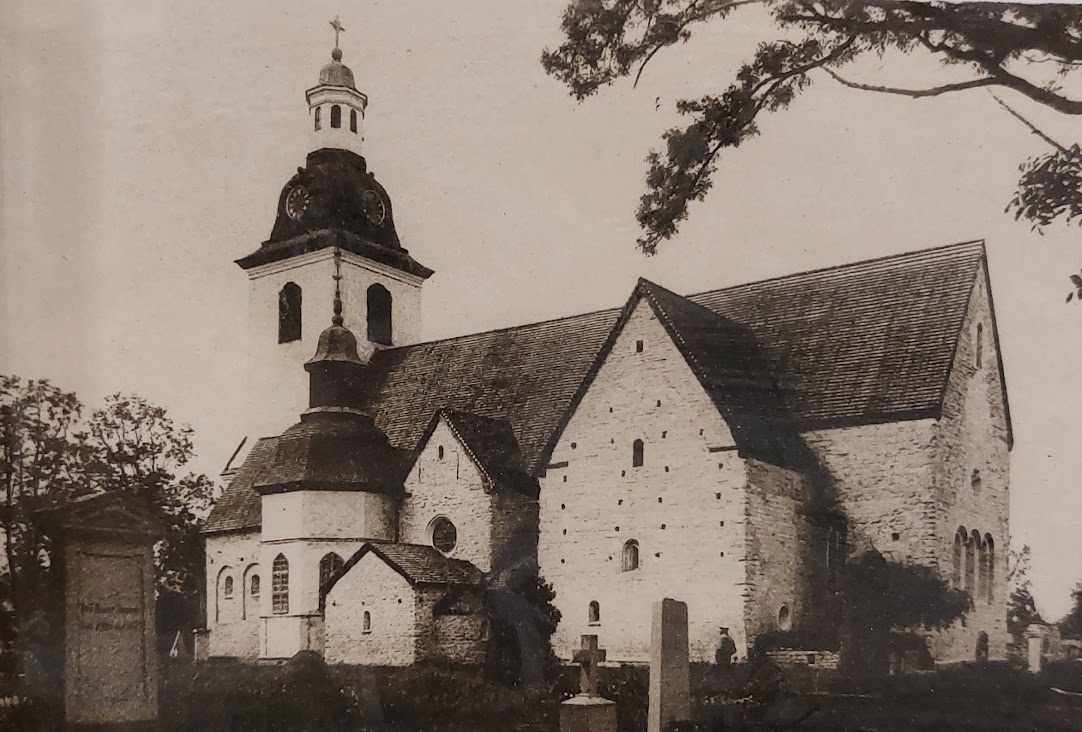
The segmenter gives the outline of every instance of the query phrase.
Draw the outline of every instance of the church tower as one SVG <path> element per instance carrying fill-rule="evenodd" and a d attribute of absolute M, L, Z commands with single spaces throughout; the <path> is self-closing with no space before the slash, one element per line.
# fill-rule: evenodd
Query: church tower
<path fill-rule="evenodd" d="M 344 325 L 359 336 L 358 355 L 366 363 L 376 350 L 415 342 L 420 337 L 422 284 L 434 272 L 413 259 L 400 242 L 395 229 L 391 197 L 369 169 L 362 153 L 368 97 L 357 89 L 353 71 L 343 63 L 338 38 L 344 27 L 334 18 L 335 43 L 330 62 L 321 68 L 317 84 L 306 91 L 310 148 L 305 164 L 285 184 L 278 200 L 276 220 L 269 238 L 254 252 L 236 261 L 249 277 L 247 440 L 250 445 L 258 437 L 279 434 L 307 407 L 307 390 L 301 366 L 315 350 L 324 315 L 332 308 L 335 249 L 341 252 L 341 306 Z"/>

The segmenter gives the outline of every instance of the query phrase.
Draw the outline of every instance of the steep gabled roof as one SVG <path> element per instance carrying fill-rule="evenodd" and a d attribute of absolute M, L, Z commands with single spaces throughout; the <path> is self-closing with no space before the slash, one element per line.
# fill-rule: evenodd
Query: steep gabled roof
<path fill-rule="evenodd" d="M 261 523 L 261 513 L 260 496 L 254 489 L 254 483 L 266 462 L 273 459 L 279 436 L 259 439 L 252 447 L 238 471 L 223 493 L 215 502 L 204 529 L 205 533 L 245 530 L 259 527 Z"/>
<path fill-rule="evenodd" d="M 372 542 L 363 544 L 328 581 L 322 595 L 327 594 L 337 581 L 365 556 L 370 553 L 377 556 L 412 584 L 465 585 L 477 586 L 482 582 L 483 573 L 470 562 L 449 558 L 430 546 L 391 542 Z"/>
<path fill-rule="evenodd" d="M 539 487 L 537 480 L 524 469 L 520 450 L 511 425 L 507 420 L 487 417 L 454 410 L 440 410 L 434 415 L 416 448 L 416 456 L 420 455 L 440 421 L 444 420 L 487 482 L 489 490 L 497 491 L 506 489 L 516 491 L 533 498 L 537 498 Z"/>
<path fill-rule="evenodd" d="M 929 249 L 705 292 L 684 298 L 652 285 L 653 300 L 698 360 L 700 377 L 719 384 L 719 407 L 737 375 L 744 379 L 753 362 L 731 374 L 731 362 L 717 359 L 725 350 L 712 342 L 752 342 L 744 351 L 773 378 L 770 404 L 800 430 L 937 416 L 974 281 L 985 255 L 983 242 L 977 241 Z M 414 448 L 438 409 L 458 411 L 509 422 L 521 453 L 524 469 L 535 476 L 544 469 L 554 438 L 569 417 L 571 405 L 621 315 L 621 309 L 610 309 L 556 320 L 378 351 L 369 364 L 370 387 L 365 405 L 396 447 Z M 239 527 L 237 515 L 250 516 L 248 526 L 258 526 L 258 498 L 254 509 L 240 510 L 246 502 L 232 493 L 251 491 L 242 470 L 214 510 L 209 524 Z M 737 391 L 748 395 L 764 387 L 754 376 Z M 702 308 L 723 317 L 723 321 L 709 321 Z M 229 521 L 215 521 L 224 503 Z"/>

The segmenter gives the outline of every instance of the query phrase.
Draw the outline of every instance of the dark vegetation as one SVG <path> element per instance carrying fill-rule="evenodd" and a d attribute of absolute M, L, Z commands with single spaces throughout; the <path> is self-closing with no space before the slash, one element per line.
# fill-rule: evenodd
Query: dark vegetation
<path fill-rule="evenodd" d="M 620 79 L 632 77 L 636 83 L 654 57 L 699 35 L 724 45 L 726 29 L 744 27 L 754 5 L 769 13 L 771 31 L 729 79 L 719 77 L 717 90 L 698 99 L 680 99 L 675 106 L 688 122 L 663 134 L 664 150 L 647 155 L 646 189 L 636 213 L 642 232 L 637 244 L 644 253 L 653 254 L 661 242 L 672 238 L 687 217 L 689 203 L 705 198 L 725 151 L 750 141 L 760 133 L 760 115 L 783 111 L 817 82 L 836 83 L 861 94 L 882 94 L 921 99 L 986 91 L 1018 122 L 1021 134 L 1036 134 L 1049 150 L 1020 164 L 1019 185 L 1006 208 L 1038 230 L 1057 220 L 1082 224 L 1082 152 L 1077 144 L 1054 140 L 1018 111 L 1024 105 L 1037 105 L 1064 115 L 1082 115 L 1082 100 L 1070 93 L 1072 79 L 1082 66 L 1082 6 L 1066 4 L 1028 5 L 1014 3 L 817 0 L 570 0 L 562 18 L 563 43 L 541 55 L 547 73 L 566 84 L 572 96 L 582 101 Z M 924 56 L 941 64 L 939 79 L 913 79 L 907 84 L 887 85 L 876 79 L 878 58 L 898 53 Z M 717 69 L 698 69 L 689 63 L 688 74 L 716 75 Z M 1073 275 L 1072 296 L 1082 292 L 1082 276 Z M 854 68 L 862 58 L 870 63 Z"/>

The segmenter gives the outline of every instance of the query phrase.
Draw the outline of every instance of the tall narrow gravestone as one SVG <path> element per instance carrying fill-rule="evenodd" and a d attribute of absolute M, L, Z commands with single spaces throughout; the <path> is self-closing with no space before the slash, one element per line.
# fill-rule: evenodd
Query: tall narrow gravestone
<path fill-rule="evenodd" d="M 688 640 L 688 615 L 686 603 L 666 598 L 654 604 L 651 640 L 651 656 L 649 690 L 648 732 L 664 732 L 672 722 L 689 720 L 690 716 L 689 651 Z"/>
<path fill-rule="evenodd" d="M 81 499 L 43 516 L 55 543 L 63 580 L 64 717 L 68 725 L 107 725 L 151 722 L 157 718 L 159 674 L 155 616 L 153 545 L 161 530 L 147 512 L 124 505 L 116 494 L 100 494 Z"/>

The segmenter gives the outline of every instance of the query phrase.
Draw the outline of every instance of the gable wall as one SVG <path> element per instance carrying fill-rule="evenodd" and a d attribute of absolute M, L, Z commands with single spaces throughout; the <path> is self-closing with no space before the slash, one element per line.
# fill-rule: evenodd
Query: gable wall
<path fill-rule="evenodd" d="M 569 659 L 582 634 L 597 634 L 611 661 L 648 661 L 653 603 L 667 596 L 687 602 L 689 609 L 689 642 L 692 659 L 712 659 L 719 640 L 718 626 L 729 626 L 743 654 L 745 515 L 746 463 L 736 454 L 731 432 L 648 304 L 640 301 L 561 436 L 550 463 L 568 462 L 567 467 L 548 469 L 541 483 L 539 560 L 541 575 L 555 587 L 555 602 L 563 616 L 553 640 L 558 656 Z M 622 547 L 629 538 L 639 541 L 640 569 L 621 572 Z M 632 467 L 632 441 L 637 438 L 645 440 L 644 466 Z M 600 603 L 601 621 L 597 626 L 588 624 L 588 604 L 592 599 Z M 636 353 L 636 340 L 643 340 L 644 350 Z"/>
<path fill-rule="evenodd" d="M 457 438 L 441 418 L 405 481 L 406 496 L 400 511 L 399 540 L 404 543 L 431 545 L 429 526 L 436 517 L 445 516 L 456 526 L 457 544 L 450 557 L 471 562 L 483 571 L 490 571 L 492 564 L 492 532 L 493 498 L 486 490 L 482 475 Z M 440 445 L 445 451 L 441 461 L 438 454 Z"/>
<path fill-rule="evenodd" d="M 974 607 L 963 626 L 958 623 L 936 639 L 936 654 L 938 661 L 974 660 L 978 633 L 985 632 L 989 635 L 991 659 L 1006 658 L 1006 607 L 1007 601 L 1006 562 L 1009 540 L 1009 450 L 1004 396 L 996 354 L 989 297 L 982 268 L 977 278 L 966 319 L 963 325 L 944 401 L 943 417 L 936 426 L 934 481 L 936 489 L 936 559 L 945 577 L 954 575 L 953 538 L 959 526 L 992 536 L 995 547 L 993 597 L 990 603 L 985 590 L 978 585 L 974 598 Z M 982 365 L 976 366 L 976 332 L 978 322 L 983 325 Z M 973 469 L 981 471 L 980 491 L 973 491 L 971 481 Z"/>
<path fill-rule="evenodd" d="M 364 556 L 333 586 L 326 599 L 324 619 L 324 658 L 330 663 L 400 666 L 414 663 L 419 630 L 416 621 L 416 595 L 408 581 L 376 555 L 369 553 Z M 363 614 L 367 610 L 371 615 L 371 632 L 363 632 Z"/>

